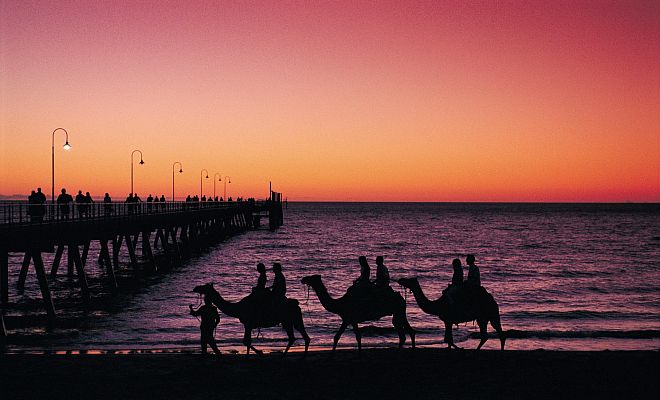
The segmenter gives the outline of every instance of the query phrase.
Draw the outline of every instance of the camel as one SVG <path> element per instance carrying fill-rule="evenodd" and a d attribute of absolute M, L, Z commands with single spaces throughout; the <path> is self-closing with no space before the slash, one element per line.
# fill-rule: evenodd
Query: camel
<path fill-rule="evenodd" d="M 261 350 L 256 349 L 252 344 L 252 330 L 258 328 L 273 327 L 281 324 L 282 328 L 286 331 L 288 338 L 288 343 L 284 352 L 286 354 L 295 341 L 294 328 L 301 334 L 305 342 L 305 355 L 307 354 L 310 338 L 306 332 L 303 321 L 302 313 L 297 300 L 286 298 L 282 301 L 274 300 L 269 290 L 259 294 L 252 293 L 238 302 L 231 302 L 224 299 L 213 286 L 210 282 L 204 285 L 196 286 L 193 291 L 205 295 L 225 314 L 231 317 L 238 318 L 245 328 L 243 343 L 247 348 L 247 355 L 251 349 L 258 354 L 264 354 Z"/>
<path fill-rule="evenodd" d="M 449 348 L 460 348 L 453 343 L 452 324 L 476 320 L 479 327 L 481 340 L 477 348 L 478 351 L 488 339 L 487 326 L 489 322 L 497 332 L 501 343 L 501 350 L 504 350 L 506 340 L 501 326 L 499 308 L 492 295 L 482 287 L 470 289 L 465 287 L 456 292 L 452 300 L 445 295 L 436 300 L 429 300 L 422 290 L 417 278 L 400 278 L 397 283 L 411 290 L 420 309 L 428 314 L 438 316 L 445 324 L 445 341 Z M 466 290 L 473 290 L 471 294 Z M 470 303 L 470 299 L 477 300 Z"/>
<path fill-rule="evenodd" d="M 317 295 L 323 307 L 328 311 L 340 316 L 342 323 L 334 337 L 333 352 L 335 351 L 340 338 L 349 324 L 351 325 L 355 334 L 358 347 L 361 351 L 361 334 L 358 324 L 362 322 L 376 320 L 389 315 L 393 316 L 392 322 L 399 336 L 399 348 L 403 347 L 406 339 L 405 332 L 410 336 L 412 348 L 415 349 L 415 332 L 408 322 L 406 314 L 406 303 L 402 296 L 389 288 L 385 289 L 370 289 L 375 291 L 382 290 L 381 294 L 366 296 L 358 289 L 349 289 L 345 295 L 334 300 L 329 294 L 319 275 L 311 275 L 303 278 L 301 282 L 311 287 Z"/>

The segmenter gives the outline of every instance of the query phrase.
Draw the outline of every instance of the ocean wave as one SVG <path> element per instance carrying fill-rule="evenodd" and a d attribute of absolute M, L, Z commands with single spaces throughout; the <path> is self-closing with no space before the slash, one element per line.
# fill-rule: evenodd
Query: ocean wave
<path fill-rule="evenodd" d="M 627 312 L 609 311 L 578 310 L 564 311 L 557 311 L 550 310 L 546 311 L 527 311 L 507 312 L 506 315 L 509 318 L 534 319 L 566 319 L 570 320 L 575 319 L 597 319 L 620 320 L 651 320 L 660 321 L 660 317 L 656 314 Z"/>
<path fill-rule="evenodd" d="M 542 339 L 571 338 L 607 338 L 630 339 L 651 339 L 660 338 L 660 330 L 635 330 L 627 331 L 605 330 L 577 331 L 562 331 L 544 330 L 534 331 L 509 330 L 505 332 L 507 338 L 522 339 L 527 339 L 531 338 Z M 479 338 L 479 333 L 474 332 L 470 334 L 470 338 Z M 496 337 L 495 333 L 490 333 L 489 337 Z"/>

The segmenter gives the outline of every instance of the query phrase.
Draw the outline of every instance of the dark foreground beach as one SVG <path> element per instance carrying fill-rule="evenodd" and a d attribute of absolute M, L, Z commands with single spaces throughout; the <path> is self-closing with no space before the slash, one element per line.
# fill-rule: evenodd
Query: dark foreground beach
<path fill-rule="evenodd" d="M 154 398 L 291 399 L 361 399 L 369 398 L 398 399 L 480 398 L 497 399 L 527 398 L 532 399 L 599 398 L 633 399 L 656 395 L 660 389 L 657 373 L 660 369 L 660 352 L 629 352 L 469 351 L 449 351 L 442 349 L 392 350 L 365 350 L 361 355 L 353 351 L 340 351 L 332 358 L 328 352 L 312 352 L 305 358 L 298 352 L 283 358 L 276 352 L 262 357 L 239 355 L 208 356 L 205 360 L 198 354 L 58 355 L 0 355 L 0 392 L 5 399 L 32 398 Z"/>

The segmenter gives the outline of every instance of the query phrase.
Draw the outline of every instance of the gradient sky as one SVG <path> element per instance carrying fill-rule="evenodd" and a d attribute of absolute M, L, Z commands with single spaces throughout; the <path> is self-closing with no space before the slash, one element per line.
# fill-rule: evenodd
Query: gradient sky
<path fill-rule="evenodd" d="M 269 180 L 291 200 L 432 201 L 660 201 L 660 1 L 474 1 L 389 2 L 51 1 L 0 0 L 0 116 L 1 148 L 0 194 L 24 194 L 39 185 L 50 194 L 50 133 L 59 126 L 68 129 L 73 150 L 65 153 L 61 131 L 56 137 L 56 188 L 89 191 L 96 196 L 108 191 L 118 200 L 130 192 L 130 152 L 141 148 L 146 165 L 135 167 L 135 190 L 144 198 L 149 192 L 170 196 L 172 163 L 181 160 L 185 172 L 177 177 L 177 195 L 198 193 L 201 168 L 231 176 L 230 195 L 267 197 Z M 205 180 L 205 194 L 213 193 L 212 179 Z"/>

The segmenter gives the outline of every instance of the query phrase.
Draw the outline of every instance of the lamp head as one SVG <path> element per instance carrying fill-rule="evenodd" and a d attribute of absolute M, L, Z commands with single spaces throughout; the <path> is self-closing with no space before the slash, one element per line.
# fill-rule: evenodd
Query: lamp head
<path fill-rule="evenodd" d="M 208 179 L 209 178 L 208 173 L 205 178 Z"/>
<path fill-rule="evenodd" d="M 179 173 L 182 173 L 184 171 L 181 169 L 180 168 Z"/>
<path fill-rule="evenodd" d="M 141 165 L 145 164 L 144 163 L 143 159 L 141 159 L 140 162 Z"/>
<path fill-rule="evenodd" d="M 68 139 L 63 146 L 63 149 L 68 151 L 69 150 L 70 150 L 72 146 L 69 144 Z"/>

